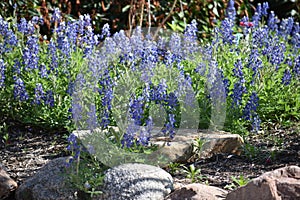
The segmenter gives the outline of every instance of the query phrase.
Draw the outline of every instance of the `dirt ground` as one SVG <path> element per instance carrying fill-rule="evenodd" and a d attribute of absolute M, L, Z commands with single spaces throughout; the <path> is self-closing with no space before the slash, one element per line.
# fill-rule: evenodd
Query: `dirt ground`
<path fill-rule="evenodd" d="M 300 166 L 300 124 L 288 128 L 276 127 L 269 130 L 265 130 L 264 133 L 256 134 L 245 137 L 246 144 L 243 154 L 239 156 L 226 154 L 217 154 L 210 158 L 202 160 L 196 160 L 184 166 L 189 167 L 192 163 L 196 168 L 201 170 L 201 174 L 196 175 L 195 182 L 201 182 L 228 190 L 233 189 L 239 185 L 235 183 L 231 177 L 250 179 L 257 177 L 265 172 L 289 165 L 296 165 Z M 9 174 L 19 185 L 25 180 L 35 174 L 38 169 L 42 167 L 46 163 L 52 159 L 67 155 L 66 149 L 67 133 L 59 132 L 46 132 L 39 129 L 34 129 L 31 127 L 21 127 L 17 125 L 10 124 L 9 129 L 9 139 L 6 141 L 0 137 L 0 162 L 6 167 Z M 187 173 L 184 172 L 184 167 L 180 166 L 177 171 L 176 169 L 172 174 L 176 183 L 180 185 L 188 184 L 192 181 L 187 178 Z M 14 200 L 13 194 L 6 200 Z M 169 168 L 166 168 L 167 171 L 171 172 Z"/>

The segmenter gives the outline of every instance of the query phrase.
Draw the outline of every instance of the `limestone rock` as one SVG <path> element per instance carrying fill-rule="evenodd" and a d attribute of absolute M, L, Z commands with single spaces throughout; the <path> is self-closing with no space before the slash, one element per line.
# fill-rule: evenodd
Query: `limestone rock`
<path fill-rule="evenodd" d="M 16 199 L 19 200 L 74 200 L 78 199 L 77 195 L 77 190 L 69 185 L 64 174 L 67 157 L 58 158 L 53 160 L 48 163 L 42 168 L 32 177 L 28 179 L 22 184 L 20 186 L 16 191 Z"/>
<path fill-rule="evenodd" d="M 226 132 L 220 131 L 203 131 L 196 133 L 191 131 L 187 129 L 180 129 L 176 134 L 173 140 L 169 142 L 170 146 L 166 145 L 159 150 L 161 154 L 167 156 L 171 162 L 185 163 L 188 159 L 192 157 L 193 153 L 193 145 L 196 139 L 200 139 L 204 140 L 204 145 L 203 143 L 201 154 L 201 158 L 207 158 L 217 153 L 228 153 L 235 154 L 239 155 L 241 152 L 241 148 L 244 142 L 242 137 L 237 134 L 231 134 Z M 165 137 L 157 137 L 153 138 L 151 142 L 156 145 L 162 146 L 163 143 L 169 139 Z"/>
<path fill-rule="evenodd" d="M 222 200 L 226 198 L 227 193 L 228 192 L 224 190 L 217 187 L 204 185 L 204 184 L 195 183 L 193 184 L 189 184 L 177 190 L 176 190 L 166 197 L 165 200 Z"/>
<path fill-rule="evenodd" d="M 9 196 L 10 192 L 14 191 L 17 187 L 18 186 L 16 182 L 12 179 L 10 177 L 5 170 L 4 168 L 5 167 L 0 164 L 0 199 L 3 199 Z"/>
<path fill-rule="evenodd" d="M 245 186 L 238 189 L 229 193 L 226 200 L 254 200 L 252 199 L 259 200 L 293 200 L 300 199 L 300 167 L 296 166 L 289 166 L 285 167 L 269 172 L 265 173 L 259 177 L 254 179 Z"/>
<path fill-rule="evenodd" d="M 102 188 L 101 188 L 104 193 L 100 196 L 95 199 L 116 200 L 140 200 L 144 199 L 151 200 L 157 200 L 162 199 L 170 193 L 173 188 L 173 180 L 170 174 L 158 167 L 153 166 L 144 164 L 130 163 L 120 165 L 107 170 L 105 174 L 104 184 Z"/>

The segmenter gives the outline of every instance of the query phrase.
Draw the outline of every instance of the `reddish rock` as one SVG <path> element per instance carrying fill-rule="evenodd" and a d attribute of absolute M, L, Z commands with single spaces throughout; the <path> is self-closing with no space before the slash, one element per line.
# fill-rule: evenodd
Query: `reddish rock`
<path fill-rule="evenodd" d="M 10 178 L 6 171 L 5 171 L 3 166 L 0 163 L 0 199 L 3 199 L 9 196 L 10 192 L 11 192 L 17 188 L 17 184 L 14 180 Z"/>
<path fill-rule="evenodd" d="M 228 192 L 217 187 L 205 185 L 204 184 L 194 183 L 195 184 L 190 184 L 183 187 L 177 190 L 176 190 L 166 197 L 165 200 L 221 200 L 225 199 L 227 193 Z"/>
<path fill-rule="evenodd" d="M 259 200 L 293 200 L 300 199 L 300 167 L 296 166 L 287 166 L 289 167 L 280 168 L 276 170 L 269 172 L 265 173 L 259 177 L 254 179 L 245 186 L 241 187 L 234 191 L 229 193 L 226 200 L 254 200 L 252 199 Z"/>

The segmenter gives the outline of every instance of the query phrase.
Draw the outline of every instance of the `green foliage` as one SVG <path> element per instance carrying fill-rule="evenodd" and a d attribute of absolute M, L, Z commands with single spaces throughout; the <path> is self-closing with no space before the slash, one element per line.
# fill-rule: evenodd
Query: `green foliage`
<path fill-rule="evenodd" d="M 1 125 L 0 123 L 0 139 L 4 141 L 5 145 L 8 143 L 9 139 L 8 127 L 6 123 L 5 122 Z"/>
<path fill-rule="evenodd" d="M 200 157 L 203 149 L 203 145 L 206 143 L 206 140 L 201 138 L 198 138 L 194 141 L 193 146 L 193 150 L 196 156 L 199 157 Z"/>
<path fill-rule="evenodd" d="M 175 175 L 178 171 L 179 173 L 179 170 L 182 165 L 183 164 L 178 163 L 174 163 L 172 162 L 167 166 L 169 167 L 167 167 L 170 174 Z"/>
<path fill-rule="evenodd" d="M 197 181 L 198 180 L 200 180 L 200 182 L 203 178 L 201 174 L 201 169 L 199 168 L 200 169 L 195 169 L 197 168 L 193 165 L 195 164 L 191 164 L 191 165 L 188 166 L 190 167 L 183 166 L 183 172 L 186 174 L 187 178 L 191 179 L 192 184 L 193 183 Z"/>
<path fill-rule="evenodd" d="M 228 189 L 232 190 L 238 188 L 236 187 L 241 187 L 246 185 L 251 181 L 250 179 L 245 177 L 242 175 L 241 174 L 238 178 L 234 176 L 231 176 L 231 178 L 233 182 L 234 183 L 229 184 L 231 185 L 227 185 L 226 184 L 225 189 Z"/>
<path fill-rule="evenodd" d="M 78 162 L 74 162 L 68 167 L 65 175 L 73 186 L 86 193 L 89 193 L 92 197 L 95 195 L 100 194 L 103 192 L 99 189 L 103 183 L 104 175 L 104 171 L 108 169 L 108 168 L 103 165 L 100 165 L 98 160 L 90 155 L 86 153 L 82 153 L 80 161 L 79 159 Z"/>

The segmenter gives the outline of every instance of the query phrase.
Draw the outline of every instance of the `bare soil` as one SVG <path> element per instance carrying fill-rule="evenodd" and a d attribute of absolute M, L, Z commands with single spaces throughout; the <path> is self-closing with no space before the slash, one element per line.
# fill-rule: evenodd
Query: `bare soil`
<path fill-rule="evenodd" d="M 215 155 L 210 158 L 202 160 L 194 160 L 184 166 L 189 167 L 192 163 L 196 168 L 201 170 L 201 176 L 199 173 L 194 180 L 197 182 L 201 182 L 228 190 L 235 189 L 229 185 L 239 186 L 232 180 L 232 176 L 238 178 L 241 176 L 246 179 L 252 179 L 266 172 L 282 167 L 292 165 L 296 165 L 300 166 L 300 124 L 298 123 L 288 128 L 276 127 L 259 134 L 255 134 L 245 137 L 246 144 L 242 155 L 219 154 Z M 5 140 L 0 136 L 0 162 L 6 167 L 9 174 L 19 185 L 34 174 L 49 161 L 55 158 L 68 155 L 66 151 L 67 139 L 68 133 L 63 131 L 55 132 L 46 131 L 39 128 L 35 128 L 28 126 L 22 126 L 11 122 L 8 127 L 9 139 Z M 186 174 L 181 166 L 172 174 L 177 185 L 178 186 L 191 183 L 191 179 L 187 179 L 187 172 Z M 14 200 L 14 193 L 6 199 L 9 200 Z M 170 172 L 169 168 L 165 169 Z"/>

